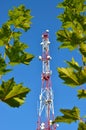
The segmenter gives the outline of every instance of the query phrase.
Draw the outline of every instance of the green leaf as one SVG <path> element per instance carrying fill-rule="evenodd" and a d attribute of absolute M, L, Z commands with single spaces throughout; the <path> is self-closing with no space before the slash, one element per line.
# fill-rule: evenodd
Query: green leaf
<path fill-rule="evenodd" d="M 85 43 L 81 43 L 83 44 L 80 44 L 80 50 L 79 48 L 80 52 L 84 55 L 85 58 L 86 56 L 86 44 Z"/>
<path fill-rule="evenodd" d="M 69 110 L 71 109 L 60 109 L 61 113 L 62 111 L 63 116 L 57 116 L 53 123 L 60 122 L 66 123 L 71 124 L 69 123 L 75 122 L 80 119 L 80 111 L 77 107 L 73 107 L 73 109 Z"/>
<path fill-rule="evenodd" d="M 63 80 L 65 81 L 62 83 L 66 84 L 71 87 L 79 86 L 85 83 L 86 83 L 86 67 L 85 66 L 83 67 L 79 66 L 77 62 L 72 58 L 72 61 L 71 62 L 67 61 L 66 62 L 69 66 L 65 68 L 61 67 L 63 68 L 58 68 L 59 77 Z"/>
<path fill-rule="evenodd" d="M 66 30 L 59 30 L 57 33 L 57 40 L 61 42 L 62 42 L 62 43 L 59 48 L 67 48 L 71 50 L 73 50 L 77 48 L 80 43 L 80 37 L 78 37 L 78 35 L 74 32 Z"/>
<path fill-rule="evenodd" d="M 69 66 L 70 67 L 71 67 L 76 70 L 80 71 L 81 69 L 81 68 L 78 63 L 78 62 L 75 61 L 73 57 L 71 62 L 67 61 L 66 62 Z"/>
<path fill-rule="evenodd" d="M 11 37 L 11 33 L 12 33 L 9 25 L 8 24 L 3 24 L 1 29 L 0 27 L 0 46 L 4 46 L 5 45 L 9 43 L 7 42 L 9 42 Z"/>
<path fill-rule="evenodd" d="M 82 56 L 82 60 L 84 67 L 86 63 L 86 58 L 83 54 Z"/>
<path fill-rule="evenodd" d="M 14 33 L 13 31 L 12 36 L 15 40 L 19 40 L 20 37 L 22 33 L 19 31 L 15 32 Z"/>
<path fill-rule="evenodd" d="M 82 89 L 84 90 L 78 90 L 78 95 L 77 95 L 79 99 L 82 98 L 86 98 L 86 90 Z"/>
<path fill-rule="evenodd" d="M 85 83 L 86 83 L 86 68 L 85 65 L 79 73 L 78 71 L 78 76 L 80 85 L 81 85 Z"/>
<path fill-rule="evenodd" d="M 86 123 L 82 122 L 80 122 L 78 128 L 78 130 L 86 130 Z"/>
<path fill-rule="evenodd" d="M 25 52 L 21 57 L 21 63 L 28 65 L 29 65 L 31 60 L 32 60 L 34 56 L 31 54 Z"/>
<path fill-rule="evenodd" d="M 5 69 L 7 68 L 7 64 L 6 64 L 4 59 L 3 59 L 1 55 L 0 56 L 0 76 L 6 74 L 6 73 L 11 71 L 11 69 Z"/>
<path fill-rule="evenodd" d="M 20 28 L 26 31 L 30 28 L 31 23 L 30 19 L 31 21 L 32 16 L 30 14 L 31 11 L 28 9 L 26 9 L 24 5 L 20 5 L 19 7 L 14 7 L 13 10 L 9 10 L 9 14 L 10 20 L 8 21 L 9 25 L 13 25 L 17 28 Z"/>
<path fill-rule="evenodd" d="M 72 68 L 58 68 L 59 77 L 64 80 L 64 84 L 68 84 L 66 85 L 73 87 L 80 85 L 78 79 L 77 75 L 73 70 Z"/>
<path fill-rule="evenodd" d="M 28 47 L 27 45 L 23 43 L 18 40 L 14 41 L 13 47 L 12 45 L 10 48 L 6 49 L 6 54 L 8 57 L 10 61 L 9 63 L 12 65 L 18 64 L 22 63 L 28 65 L 33 58 L 33 55 L 23 51 Z"/>
<path fill-rule="evenodd" d="M 23 86 L 21 85 L 23 84 L 16 84 L 14 80 L 14 78 L 11 79 L 5 82 L 3 81 L 1 85 L 0 86 L 0 100 L 6 103 L 12 107 L 18 107 L 22 105 L 24 103 L 26 95 L 30 90 L 30 89 Z"/>

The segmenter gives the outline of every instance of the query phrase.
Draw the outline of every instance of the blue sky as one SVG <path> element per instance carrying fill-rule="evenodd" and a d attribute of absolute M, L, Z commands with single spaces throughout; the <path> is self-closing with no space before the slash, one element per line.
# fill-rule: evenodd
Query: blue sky
<path fill-rule="evenodd" d="M 56 7 L 58 3 L 59 2 L 63 0 L 56 1 L 58 0 L 4 0 L 6 1 L 1 0 L 0 3 L 0 27 L 8 18 L 8 10 L 13 8 L 15 6 L 19 6 L 20 4 L 24 4 L 27 8 L 31 9 L 31 15 L 33 16 L 31 28 L 28 32 L 24 33 L 21 39 L 21 41 L 22 41 L 28 44 L 29 46 L 28 52 L 29 52 L 35 55 L 35 57 L 31 63 L 30 66 L 21 65 L 14 67 L 14 71 L 11 73 L 9 73 L 7 77 L 2 77 L 6 79 L 13 77 L 14 76 L 17 83 L 23 82 L 25 86 L 30 87 L 31 91 L 27 96 L 27 98 L 24 105 L 23 105 L 19 108 L 11 108 L 7 105 L 1 102 L 0 103 L 0 129 L 3 130 L 36 130 L 37 126 L 37 117 L 38 119 L 37 112 L 37 102 L 39 102 L 39 97 L 41 86 L 41 72 L 42 70 L 41 63 L 38 59 L 38 56 L 41 55 L 41 45 L 40 47 L 41 37 L 42 33 L 47 29 L 51 30 L 50 31 L 50 43 L 51 41 L 50 48 L 50 53 L 52 57 L 51 65 L 52 75 L 51 80 L 52 78 L 52 85 L 54 93 L 54 102 L 55 116 L 60 115 L 59 109 L 62 108 L 73 108 L 73 106 L 78 106 L 81 110 L 81 116 L 83 116 L 86 112 L 85 105 L 85 101 L 83 100 L 78 100 L 76 96 L 77 92 L 77 89 L 74 89 L 66 86 L 62 84 L 62 80 L 58 77 L 57 68 L 58 67 L 66 66 L 65 65 L 64 60 L 70 60 L 74 55 L 76 62 L 77 60 L 80 64 L 81 62 L 81 58 L 78 51 L 69 52 L 67 49 L 58 51 L 59 42 L 56 41 L 56 34 L 55 36 L 56 31 L 60 28 L 61 24 L 61 22 L 56 18 L 61 12 L 61 10 L 56 8 Z M 74 123 L 70 125 L 62 124 L 61 123 L 58 129 L 59 130 L 77 130 L 77 123 Z"/>

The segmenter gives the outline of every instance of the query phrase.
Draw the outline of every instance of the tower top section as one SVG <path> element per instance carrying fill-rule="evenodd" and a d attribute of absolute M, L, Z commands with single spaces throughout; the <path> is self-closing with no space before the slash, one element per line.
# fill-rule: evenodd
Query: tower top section
<path fill-rule="evenodd" d="M 46 45 L 50 44 L 49 37 L 49 30 L 46 30 L 42 35 L 42 40 L 41 45 Z"/>
<path fill-rule="evenodd" d="M 45 33 L 42 34 L 42 38 L 45 39 L 49 38 L 49 30 L 46 30 Z"/>
<path fill-rule="evenodd" d="M 39 58 L 42 62 L 42 79 L 44 80 L 48 80 L 50 78 L 52 71 L 51 73 L 50 66 L 50 60 L 52 59 L 49 53 L 49 43 L 50 45 L 49 36 L 49 30 L 46 30 L 42 35 L 42 43 L 41 41 L 42 48 L 42 56 L 39 56 Z"/>

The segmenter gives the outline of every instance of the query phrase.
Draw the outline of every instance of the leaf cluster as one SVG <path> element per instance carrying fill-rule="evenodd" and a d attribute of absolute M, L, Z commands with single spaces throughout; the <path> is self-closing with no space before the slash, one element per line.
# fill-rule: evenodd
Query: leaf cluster
<path fill-rule="evenodd" d="M 58 41 L 61 43 L 59 47 L 59 49 L 64 48 L 64 49 L 66 48 L 70 50 L 71 51 L 77 49 L 79 50 L 80 55 L 82 59 L 82 65 L 79 65 L 77 61 L 76 62 L 74 58 L 73 57 L 71 61 L 66 61 L 67 67 L 58 67 L 57 70 L 59 74 L 59 77 L 64 81 L 63 83 L 69 86 L 74 88 L 81 85 L 86 84 L 86 0 L 64 0 L 64 1 L 58 4 L 57 8 L 61 8 L 63 9 L 61 14 L 58 17 L 62 23 L 61 29 L 56 32 L 56 36 Z M 59 122 L 68 123 L 76 122 L 78 120 L 80 121 L 78 126 L 78 130 L 84 130 L 86 129 L 86 125 L 84 121 L 80 119 L 80 110 L 77 108 L 79 107 L 73 107 L 73 109 L 60 109 L 63 115 L 61 116 L 57 116 L 54 122 L 53 123 Z M 86 90 L 84 89 L 80 89 L 77 91 L 78 93 L 77 95 L 79 99 L 83 98 L 84 100 L 86 97 Z"/>
<path fill-rule="evenodd" d="M 86 83 L 86 65 L 85 67 L 86 61 L 86 12 L 85 14 L 86 6 L 86 1 L 84 0 L 80 1 L 80 0 L 65 0 L 57 6 L 60 8 L 62 8 L 64 9 L 63 13 L 58 16 L 58 17 L 62 22 L 61 30 L 58 30 L 57 34 L 56 32 L 57 40 L 61 42 L 61 44 L 59 48 L 68 48 L 70 50 L 78 49 L 82 57 L 82 66 L 79 65 L 78 62 L 75 61 L 73 57 L 71 61 L 66 61 L 66 62 L 68 66 L 65 69 L 64 67 L 60 68 L 60 67 L 57 69 L 59 74 L 59 76 L 63 81 L 64 79 L 64 84 L 69 85 L 67 86 L 74 87 L 79 86 Z M 84 96 L 80 96 L 79 98 L 86 97 Z"/>
<path fill-rule="evenodd" d="M 78 62 L 75 61 L 73 57 L 71 61 L 66 61 L 66 62 L 68 65 L 69 66 L 65 68 L 61 67 L 63 68 L 58 68 L 59 76 L 60 78 L 64 80 L 64 84 L 66 84 L 71 87 L 74 87 L 79 86 L 86 83 L 86 67 L 79 66 Z"/>
<path fill-rule="evenodd" d="M 78 1 L 74 0 L 63 0 L 65 1 L 61 3 L 57 6 L 63 8 L 64 8 L 64 13 L 60 14 L 58 17 L 62 22 L 62 29 L 60 30 L 56 33 L 57 37 L 57 41 L 58 39 L 61 43 L 60 48 L 67 48 L 71 50 L 73 50 L 77 48 L 78 46 L 79 48 L 81 53 L 83 54 L 83 48 L 85 47 L 86 39 L 86 18 L 85 13 L 86 7 L 85 0 L 76 0 Z"/>
<path fill-rule="evenodd" d="M 28 47 L 28 45 L 23 42 L 21 42 L 21 37 L 23 33 L 24 30 L 24 32 L 28 31 L 29 28 L 30 30 L 32 16 L 29 14 L 32 12 L 23 5 L 18 6 L 20 7 L 15 7 L 11 10 L 9 10 L 8 15 L 9 15 L 9 19 L 4 23 L 0 29 L 0 47 L 3 51 L 4 52 L 0 53 L 0 74 L 1 82 L 2 82 L 0 86 L 0 100 L 4 102 L 13 107 L 18 107 L 22 105 L 24 103 L 26 95 L 30 90 L 30 89 L 25 87 L 21 84 L 16 84 L 16 81 L 15 83 L 14 78 L 12 78 L 5 82 L 2 80 L 2 76 L 8 72 L 12 71 L 12 69 L 8 69 L 9 67 L 14 66 L 20 64 L 22 64 L 29 65 L 34 56 L 26 51 L 26 50 Z M 4 53 L 4 57 L 3 55 Z"/>
<path fill-rule="evenodd" d="M 14 9 L 13 10 L 9 10 L 9 13 L 8 13 L 10 20 L 8 20 L 8 24 L 12 25 L 16 28 L 20 28 L 26 31 L 30 28 L 31 23 L 30 19 L 31 21 L 32 16 L 30 15 L 31 11 L 28 9 L 26 9 L 24 5 L 20 5 L 19 7 L 14 7 Z"/>

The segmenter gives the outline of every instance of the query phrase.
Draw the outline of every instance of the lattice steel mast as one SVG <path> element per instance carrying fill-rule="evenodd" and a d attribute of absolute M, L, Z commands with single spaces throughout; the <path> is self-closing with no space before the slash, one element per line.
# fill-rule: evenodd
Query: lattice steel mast
<path fill-rule="evenodd" d="M 41 41 L 42 49 L 42 56 L 39 56 L 39 58 L 42 62 L 42 83 L 40 97 L 39 95 L 40 104 L 38 112 L 38 119 L 37 126 L 37 130 L 56 130 L 56 124 L 52 124 L 52 122 L 54 119 L 54 108 L 53 99 L 53 95 L 51 83 L 51 75 L 52 73 L 50 69 L 50 63 L 51 57 L 49 53 L 49 47 L 50 43 L 49 38 L 49 30 L 46 30 L 46 32 L 42 34 L 42 43 Z"/>

